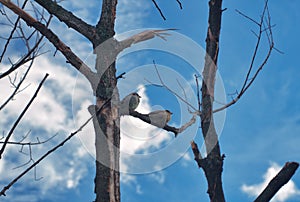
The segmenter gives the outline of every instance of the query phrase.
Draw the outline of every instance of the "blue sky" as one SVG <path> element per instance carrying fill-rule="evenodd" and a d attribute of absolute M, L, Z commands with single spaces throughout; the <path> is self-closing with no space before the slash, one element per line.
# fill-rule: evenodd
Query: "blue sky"
<path fill-rule="evenodd" d="M 284 3 L 277 1 L 269 1 L 272 22 L 276 25 L 273 30 L 275 46 L 285 54 L 274 51 L 269 61 L 254 83 L 238 103 L 221 113 L 215 115 L 218 121 L 221 150 L 226 156 L 224 163 L 223 182 L 224 190 L 227 201 L 252 201 L 260 190 L 267 178 L 275 173 L 288 161 L 300 161 L 300 114 L 299 75 L 298 52 L 300 28 L 298 24 L 300 18 L 298 10 L 300 2 L 296 0 L 291 0 Z M 123 54 L 119 59 L 117 64 L 118 72 L 127 71 L 126 79 L 119 82 L 121 99 L 130 92 L 137 91 L 143 96 L 138 111 L 145 113 L 159 109 L 170 109 L 174 114 L 170 125 L 179 126 L 188 121 L 191 116 L 187 111 L 187 106 L 166 90 L 149 85 L 149 81 L 153 83 L 159 82 L 152 63 L 155 59 L 162 77 L 169 87 L 182 95 L 176 79 L 180 81 L 188 95 L 189 102 L 196 106 L 193 75 L 201 73 L 200 65 L 192 62 L 203 62 L 202 52 L 205 45 L 208 11 L 208 1 L 182 1 L 184 10 L 180 10 L 176 1 L 157 1 L 168 20 L 164 22 L 150 0 L 120 0 L 118 4 L 116 30 L 118 34 L 138 29 L 161 28 L 178 28 L 177 32 L 171 32 L 167 42 L 159 38 L 137 45 Z M 198 129 L 199 123 L 174 140 L 173 135 L 142 123 L 133 118 L 123 117 L 121 126 L 122 134 L 122 171 L 126 172 L 121 179 L 121 197 L 123 202 L 172 201 L 208 201 L 207 184 L 202 170 L 198 169 L 188 144 L 193 138 L 200 146 L 203 142 L 201 133 Z M 15 134 L 14 139 L 17 140 L 30 129 L 32 140 L 46 138 L 58 133 L 57 137 L 45 145 L 33 148 L 35 159 L 61 140 L 88 118 L 87 106 L 93 102 L 89 84 L 68 65 L 60 53 L 53 57 L 54 48 L 50 45 L 45 47 L 53 51 L 38 58 L 29 76 L 27 83 L 31 86 L 24 91 L 1 113 L 0 128 L 6 131 L 32 94 L 45 72 L 50 72 L 50 76 L 36 101 L 35 106 L 30 109 Z M 30 173 L 8 191 L 4 201 L 40 201 L 44 202 L 61 201 L 92 201 L 94 197 L 93 191 L 94 167 L 92 126 L 89 127 L 37 167 L 37 175 L 44 178 L 39 181 L 34 181 L 34 172 Z M 222 4 L 227 10 L 223 13 L 218 66 L 219 70 L 219 92 L 216 100 L 223 103 L 231 100 L 230 96 L 224 96 L 240 89 L 246 75 L 255 45 L 255 36 L 251 33 L 258 28 L 234 11 L 237 9 L 258 20 L 263 7 L 263 0 L 255 4 L 245 0 L 237 1 L 227 0 Z M 93 59 L 91 45 L 83 38 L 54 19 L 50 27 L 83 59 L 92 65 Z M 23 169 L 11 169 L 29 160 L 28 156 L 18 153 L 19 148 L 9 147 L 7 151 L 7 157 L 0 161 L 0 173 L 7 175 L 0 182 L 1 188 Z M 62 1 L 63 5 L 88 22 L 93 23 L 97 22 L 99 4 L 95 1 L 82 5 L 81 1 Z M 298 171 L 284 190 L 279 193 L 274 201 L 281 202 L 300 202 L 300 176 Z M 7 85 L 7 81 L 0 81 L 1 91 L 0 100 L 4 100 L 11 90 Z M 15 58 L 19 54 L 13 47 L 11 52 Z M 141 153 L 150 159 L 139 158 Z M 6 64 L 1 64 L 1 70 L 7 68 Z M 162 158 L 151 157 L 155 153 Z M 3 28 L 0 33 L 6 33 Z"/>

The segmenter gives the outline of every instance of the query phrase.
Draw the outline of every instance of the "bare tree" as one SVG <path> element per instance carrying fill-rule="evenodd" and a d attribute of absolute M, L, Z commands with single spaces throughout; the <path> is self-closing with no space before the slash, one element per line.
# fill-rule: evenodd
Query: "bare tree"
<path fill-rule="evenodd" d="M 117 79 L 121 77 L 116 75 L 115 61 L 118 54 L 123 50 L 136 43 L 151 39 L 157 36 L 163 39 L 165 30 L 151 30 L 140 33 L 122 41 L 118 41 L 112 37 L 115 35 L 114 26 L 117 1 L 103 0 L 100 18 L 95 26 L 88 24 L 55 2 L 50 0 L 43 1 L 37 0 L 36 3 L 43 8 L 41 11 L 35 3 L 31 5 L 34 9 L 35 14 L 42 18 L 33 17 L 30 13 L 25 11 L 27 1 L 20 7 L 11 1 L 0 1 L 5 6 L 13 12 L 17 17 L 12 30 L 10 35 L 6 40 L 6 44 L 2 53 L 1 60 L 4 56 L 8 45 L 12 40 L 15 30 L 18 29 L 22 35 L 25 29 L 18 23 L 22 20 L 30 27 L 34 28 L 34 33 L 38 33 L 43 36 L 38 38 L 32 47 L 29 46 L 29 37 L 21 36 L 29 50 L 20 61 L 15 64 L 7 71 L 1 74 L 1 79 L 9 75 L 20 67 L 26 63 L 31 61 L 38 56 L 38 51 L 41 40 L 44 37 L 59 51 L 63 54 L 67 61 L 85 77 L 91 85 L 94 95 L 97 98 L 96 105 L 88 107 L 92 117 L 86 122 L 76 131 L 72 133 L 63 141 L 55 147 L 47 152 L 1 190 L 1 195 L 5 195 L 6 191 L 23 176 L 49 155 L 62 146 L 83 128 L 92 118 L 94 124 L 96 141 L 95 145 L 96 151 L 96 168 L 95 185 L 96 201 L 120 201 L 120 191 L 119 154 L 120 142 L 119 115 L 118 110 L 119 96 L 117 86 Z M 54 16 L 71 28 L 88 39 L 91 43 L 94 49 L 96 56 L 96 72 L 93 72 L 90 67 L 83 62 L 52 30 L 48 28 L 48 22 L 45 24 L 44 13 L 44 9 L 49 13 L 50 17 Z M 31 101 L 6 137 L 1 150 L 1 157 L 7 144 L 32 145 L 36 143 L 10 142 L 9 140 L 14 129 L 17 125 L 32 102 Z M 9 102 L 18 91 L 19 87 L 27 74 L 27 72 L 23 77 L 13 93 L 2 106 Z M 176 134 L 183 130 L 172 127 L 165 125 Z M 35 98 L 42 84 L 48 75 L 46 75 L 33 98 Z M 9 15 L 3 11 L 3 15 L 8 18 Z M 44 142 L 37 142 L 41 144 Z"/>
<path fill-rule="evenodd" d="M 15 30 L 19 30 L 21 39 L 25 42 L 28 51 L 18 62 L 11 62 L 11 68 L 0 75 L 0 79 L 9 75 L 23 65 L 34 60 L 39 54 L 40 43 L 44 37 L 56 48 L 75 69 L 83 75 L 90 84 L 97 102 L 88 108 L 91 116 L 79 129 L 72 133 L 68 137 L 46 153 L 1 190 L 0 195 L 5 195 L 7 190 L 23 176 L 49 155 L 62 146 L 85 127 L 89 121 L 93 121 L 95 133 L 96 162 L 95 191 L 96 197 L 95 201 L 120 201 L 120 182 L 119 163 L 120 133 L 119 94 L 117 86 L 118 79 L 123 75 L 117 76 L 115 62 L 118 54 L 132 45 L 157 37 L 164 39 L 168 36 L 166 32 L 174 29 L 158 30 L 147 30 L 121 41 L 114 38 L 115 17 L 117 0 L 103 0 L 100 17 L 95 25 L 90 25 L 61 6 L 56 1 L 46 0 L 38 0 L 34 1 L 43 9 L 35 9 L 36 14 L 42 18 L 34 17 L 24 9 L 28 0 L 20 7 L 11 1 L 0 0 L 2 4 L 12 11 L 17 17 L 14 23 L 11 23 L 13 28 L 6 42 L 0 58 L 0 62 L 4 57 L 8 45 L 13 38 Z M 179 128 L 173 127 L 165 124 L 160 127 L 177 135 L 196 122 L 196 116 L 200 116 L 202 133 L 206 148 L 207 156 L 203 158 L 196 143 L 192 141 L 191 146 L 198 166 L 203 169 L 208 183 L 208 194 L 211 201 L 225 201 L 222 183 L 222 175 L 224 155 L 220 154 L 220 147 L 217 133 L 214 124 L 213 113 L 221 111 L 236 103 L 252 84 L 257 76 L 268 60 L 271 53 L 274 49 L 274 44 L 272 34 L 272 26 L 268 6 L 268 1 L 266 1 L 260 20 L 256 21 L 240 12 L 238 12 L 258 26 L 257 41 L 247 75 L 241 89 L 233 100 L 219 109 L 213 109 L 215 82 L 219 49 L 219 42 L 221 26 L 222 6 L 222 0 L 210 0 L 208 26 L 206 41 L 206 49 L 205 64 L 202 77 L 202 86 L 200 90 L 197 76 L 196 81 L 198 88 L 198 108 L 193 107 L 192 118 Z M 53 16 L 89 40 L 93 47 L 96 60 L 95 72 L 76 55 L 67 44 L 65 44 L 55 32 L 48 27 L 49 21 Z M 45 142 L 29 143 L 18 142 L 14 143 L 9 141 L 13 131 L 32 102 L 31 100 L 3 141 L 0 156 L 3 156 L 7 144 L 31 145 L 44 143 Z M 266 191 L 269 199 L 278 191 L 280 187 L 290 179 L 297 168 L 298 163 L 289 163 L 286 167 L 292 166 L 290 171 L 283 175 L 282 183 L 274 185 L 270 184 L 272 191 Z M 264 59 L 258 67 L 254 66 L 263 34 L 265 34 L 269 44 L 268 51 Z M 12 81 L 15 89 L 11 96 L 1 105 L 1 110 L 20 91 L 19 87 L 26 77 L 31 65 L 30 64 L 28 70 L 18 84 Z M 133 110 L 128 114 L 151 124 L 151 114 L 142 114 Z M 21 20 L 34 30 L 29 36 L 25 36 L 23 29 L 19 24 Z M 166 18 L 155 0 L 152 1 L 164 20 Z M 46 78 L 46 74 L 32 99 L 34 99 Z M 160 78 L 161 86 L 166 88 L 176 95 Z M 37 36 L 32 46 L 29 42 L 33 35 Z M 46 20 L 43 13 L 45 8 L 50 17 Z M 266 194 L 262 194 L 256 201 L 266 201 L 267 199 L 261 199 Z M 33 2 L 32 7 L 38 6 Z M 181 9 L 181 2 L 177 1 Z M 7 17 L 7 13 L 2 13 Z"/>

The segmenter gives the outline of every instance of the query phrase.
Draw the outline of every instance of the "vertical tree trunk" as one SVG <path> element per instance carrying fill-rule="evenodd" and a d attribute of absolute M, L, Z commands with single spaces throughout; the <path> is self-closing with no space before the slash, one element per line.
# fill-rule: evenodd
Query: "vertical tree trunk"
<path fill-rule="evenodd" d="M 110 51 L 99 49 L 99 45 L 108 39 L 112 38 L 115 35 L 114 28 L 117 0 L 103 0 L 102 5 L 102 10 L 100 19 L 96 27 L 97 29 L 97 38 L 94 43 L 94 49 L 97 56 L 96 61 L 96 69 L 100 80 L 95 93 L 97 100 L 95 109 L 99 108 L 105 103 L 105 106 L 94 120 L 94 124 L 96 135 L 96 139 L 95 143 L 96 149 L 96 167 L 95 186 L 96 202 L 120 202 L 120 185 L 119 162 L 120 135 L 118 109 L 117 103 L 119 102 L 119 97 L 117 88 L 116 69 L 114 59 L 116 58 L 113 46 Z M 106 104 L 107 100 L 111 100 Z"/>
<path fill-rule="evenodd" d="M 108 93 L 106 98 L 97 95 L 97 104 L 91 112 L 94 113 L 104 104 L 105 106 L 93 121 L 96 135 L 96 139 L 95 143 L 96 149 L 96 167 L 95 186 L 96 202 L 120 202 L 119 161 L 120 135 L 119 124 L 118 109 L 115 101 L 119 99 L 118 95 L 118 91 L 116 89 L 112 92 L 104 91 Z M 100 85 L 99 88 L 104 90 L 110 88 L 115 87 L 116 83 L 115 72 L 115 66 L 113 63 L 103 76 L 103 80 L 107 80 L 105 82 L 99 81 L 103 84 L 104 82 L 106 87 Z M 105 104 L 106 100 L 111 100 L 106 104 Z"/>
<path fill-rule="evenodd" d="M 208 22 L 209 24 L 207 33 L 206 44 L 206 49 L 205 66 L 203 71 L 202 94 L 202 108 L 201 123 L 202 131 L 205 141 L 207 156 L 202 167 L 205 173 L 208 183 L 208 192 L 210 199 L 210 201 L 221 202 L 225 201 L 222 185 L 222 181 L 221 177 L 223 165 L 223 160 L 220 154 L 220 148 L 217 135 L 214 124 L 213 113 L 214 90 L 215 84 L 215 79 L 217 68 L 217 62 L 219 47 L 219 39 L 221 23 L 222 5 L 222 0 L 209 0 L 209 18 Z"/>
<path fill-rule="evenodd" d="M 120 201 L 119 162 L 120 134 L 120 130 L 119 128 L 120 122 L 118 114 L 118 108 L 117 104 L 119 101 L 118 91 L 116 86 L 115 63 L 113 63 L 102 75 L 96 92 L 97 102 L 96 107 L 94 107 L 93 111 L 89 111 L 94 114 L 99 108 L 105 104 L 104 108 L 93 120 L 96 136 L 95 147 L 96 145 L 96 169 L 95 184 L 96 202 L 116 202 Z M 102 66 L 97 61 L 97 67 Z M 97 57 L 103 58 L 102 57 L 97 54 Z"/>

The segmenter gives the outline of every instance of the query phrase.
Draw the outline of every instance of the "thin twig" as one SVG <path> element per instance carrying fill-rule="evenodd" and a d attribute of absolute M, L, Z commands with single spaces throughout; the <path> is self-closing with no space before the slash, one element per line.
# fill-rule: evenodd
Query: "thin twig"
<path fill-rule="evenodd" d="M 156 8 L 159 12 L 160 14 L 163 19 L 163 20 L 167 20 L 166 19 L 162 12 L 160 8 L 156 2 L 157 1 L 153 0 L 152 1 L 154 4 Z"/>
<path fill-rule="evenodd" d="M 201 110 L 201 105 L 200 90 L 201 90 L 199 86 L 199 84 L 198 77 L 200 77 L 195 74 L 196 87 L 197 91 L 197 94 L 198 108 L 199 113 Z"/>
<path fill-rule="evenodd" d="M 97 76 L 77 55 L 64 43 L 63 43 L 55 33 L 45 25 L 38 21 L 30 15 L 10 1 L 0 0 L 0 2 L 11 10 L 16 14 L 22 18 L 27 24 L 28 26 L 32 26 L 48 39 L 60 52 L 64 55 L 68 62 L 87 78 L 93 87 L 94 85 L 94 80 L 95 80 Z"/>
<path fill-rule="evenodd" d="M 182 4 L 180 1 L 181 0 L 176 0 L 179 5 L 180 9 L 183 9 Z"/>
<path fill-rule="evenodd" d="M 122 73 L 116 77 L 117 80 L 123 78 L 124 80 L 124 74 L 125 76 L 126 72 L 124 72 Z"/>
<path fill-rule="evenodd" d="M 236 12 L 244 17 L 248 19 L 257 25 L 260 26 L 260 23 L 246 15 L 237 9 L 235 9 Z"/>
<path fill-rule="evenodd" d="M 18 142 L 12 142 L 8 141 L 7 144 L 15 145 L 19 145 L 24 146 L 31 145 L 31 146 L 43 144 L 50 141 L 52 139 L 58 135 L 56 134 L 47 139 L 43 141 L 39 141 L 39 140 L 36 142 L 21 142 L 25 140 L 22 140 Z M 2 144 L 5 142 L 1 141 L 0 144 Z"/>
<path fill-rule="evenodd" d="M 33 47 L 32 47 L 30 51 L 29 51 L 15 64 L 14 64 L 10 61 L 12 65 L 12 67 L 5 72 L 0 74 L 0 79 L 4 78 L 5 77 L 23 65 L 32 60 L 39 55 L 36 53 L 35 52 L 39 46 L 42 41 L 44 37 L 45 36 L 41 36 L 37 41 Z M 50 17 L 47 24 L 46 23 L 46 27 L 48 27 L 52 18 L 52 16 L 50 16 Z M 33 55 L 33 56 L 30 55 L 34 54 Z"/>
<path fill-rule="evenodd" d="M 274 43 L 273 39 L 271 21 L 270 14 L 268 8 L 268 0 L 266 0 L 265 3 L 263 12 L 259 23 L 254 20 L 248 16 L 244 14 L 239 11 L 238 12 L 244 17 L 259 25 L 259 31 L 257 35 L 257 41 L 252 57 L 247 74 L 241 89 L 238 93 L 236 97 L 230 102 L 219 108 L 214 110 L 213 112 L 215 113 L 223 110 L 229 107 L 237 102 L 249 88 L 253 83 L 269 59 L 274 48 Z M 264 33 L 265 33 L 269 43 L 269 49 L 264 59 L 253 74 L 254 63 L 255 63 L 260 45 L 263 32 Z M 254 75 L 250 77 L 250 75 Z M 267 25 L 264 24 L 266 23 Z"/>
<path fill-rule="evenodd" d="M 153 60 L 154 67 L 158 77 L 161 84 L 162 85 L 156 84 L 154 84 L 147 80 L 146 81 L 150 83 L 150 84 L 158 87 L 162 87 L 166 89 L 178 98 L 189 106 L 195 111 L 198 111 L 193 105 L 188 102 L 177 93 L 170 88 L 166 85 L 165 84 L 160 74 L 156 65 L 155 61 Z"/>
<path fill-rule="evenodd" d="M 49 75 L 48 73 L 44 76 L 43 80 L 40 83 L 37 89 L 31 99 L 26 106 L 17 119 L 13 125 L 5 139 L 4 143 L 0 151 L 0 160 L 2 157 L 2 155 L 4 151 L 7 144 L 7 143 L 12 135 L 15 129 L 18 125 L 21 120 L 32 103 L 37 96 L 43 84 Z"/>
<path fill-rule="evenodd" d="M 19 15 L 15 22 L 12 30 L 10 33 L 10 34 L 4 46 L 4 48 L 0 56 L 0 63 L 1 63 L 7 49 L 10 42 L 13 37 L 13 35 L 21 18 L 20 17 Z M 25 0 L 21 8 L 24 9 L 26 4 L 28 1 L 29 0 Z"/>
<path fill-rule="evenodd" d="M 178 79 L 176 79 L 177 82 L 180 88 L 181 88 L 184 95 L 185 100 L 188 100 L 187 97 L 185 90 L 181 83 L 180 83 Z M 187 104 L 187 109 L 190 113 L 192 111 L 190 110 L 188 105 Z"/>
<path fill-rule="evenodd" d="M 95 114 L 94 114 L 81 125 L 77 130 L 73 132 L 64 140 L 56 146 L 51 149 L 25 170 L 15 178 L 6 186 L 0 191 L 0 196 L 6 196 L 5 192 L 12 186 L 21 178 L 33 168 L 34 168 L 44 159 L 59 148 L 61 147 L 67 142 L 74 136 L 79 132 L 92 120 L 94 116 L 98 115 L 102 111 L 104 107 L 111 99 L 111 98 L 107 100 L 106 100 L 103 105 L 99 108 Z"/>
<path fill-rule="evenodd" d="M 31 63 L 27 69 L 25 73 L 18 84 L 15 88 L 15 90 L 13 92 L 8 98 L 0 107 L 0 111 L 9 103 L 18 92 L 18 90 L 25 79 L 27 77 L 28 73 L 32 66 L 34 60 L 32 60 Z"/>

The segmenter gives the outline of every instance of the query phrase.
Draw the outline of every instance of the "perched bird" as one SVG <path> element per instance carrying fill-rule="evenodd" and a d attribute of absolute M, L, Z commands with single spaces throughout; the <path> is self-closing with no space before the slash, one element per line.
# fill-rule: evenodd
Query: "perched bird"
<path fill-rule="evenodd" d="M 120 115 L 128 115 L 138 107 L 140 100 L 141 97 L 136 93 L 132 93 L 128 95 L 120 102 L 120 107 L 119 109 Z"/>
<path fill-rule="evenodd" d="M 156 126 L 162 128 L 170 121 L 171 117 L 171 116 L 173 113 L 168 110 L 159 110 L 151 112 L 147 115 L 149 115 L 149 118 L 151 122 L 151 124 Z"/>

